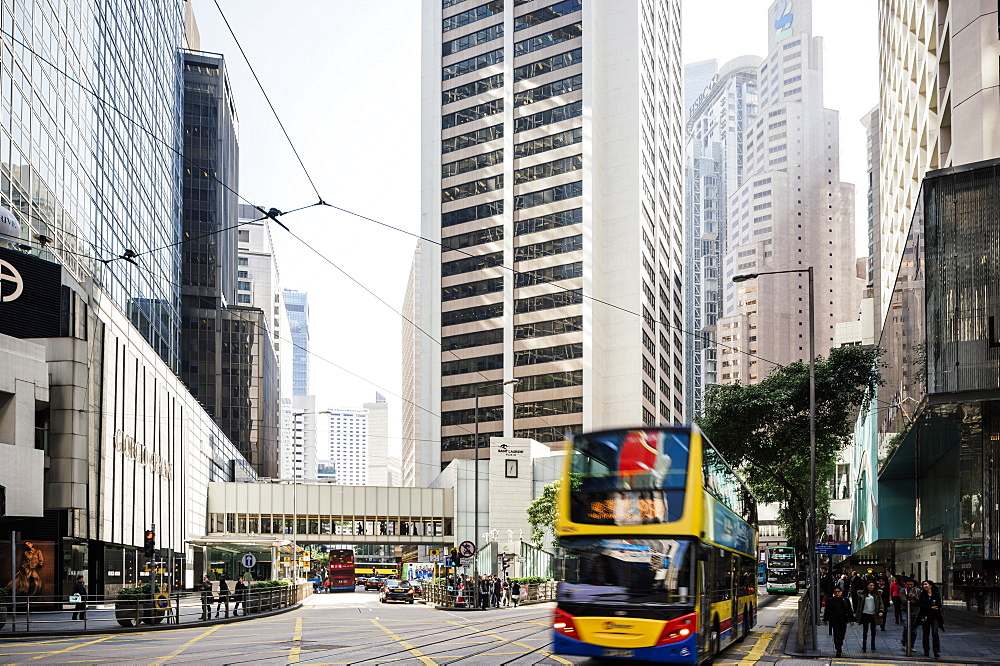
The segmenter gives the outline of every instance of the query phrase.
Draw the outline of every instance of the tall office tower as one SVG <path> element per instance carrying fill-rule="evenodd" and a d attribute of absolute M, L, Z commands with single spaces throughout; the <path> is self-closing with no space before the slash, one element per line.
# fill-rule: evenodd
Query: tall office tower
<path fill-rule="evenodd" d="M 683 418 L 682 257 L 682 114 L 679 0 L 533 0 L 529 2 L 424 0 L 422 236 L 442 242 L 441 251 L 420 254 L 421 327 L 441 343 L 421 345 L 420 367 L 431 383 L 419 397 L 423 415 L 440 414 L 440 425 L 428 416 L 424 437 L 441 438 L 441 462 L 474 457 L 477 423 L 482 457 L 489 457 L 489 435 L 528 437 L 560 447 L 565 432 L 625 424 L 675 422 Z M 520 383 L 501 389 L 501 382 L 515 379 Z"/>
<path fill-rule="evenodd" d="M 284 303 L 288 316 L 290 327 L 289 331 L 292 344 L 292 396 L 309 395 L 309 318 L 308 293 L 285 288 L 284 293 Z"/>
<path fill-rule="evenodd" d="M 269 331 L 271 304 L 265 303 L 266 310 L 237 302 L 237 287 L 246 280 L 237 280 L 239 238 L 249 244 L 249 229 L 233 230 L 238 217 L 238 153 L 236 113 L 223 57 L 190 51 L 184 52 L 184 188 L 182 226 L 186 241 L 182 247 L 182 315 L 181 378 L 260 476 L 278 475 L 278 363 Z"/>
<path fill-rule="evenodd" d="M 326 460 L 332 462 L 336 470 L 337 482 L 342 485 L 369 485 L 368 474 L 368 455 L 369 413 L 368 409 L 329 409 L 329 448 L 326 452 Z"/>
<path fill-rule="evenodd" d="M 21 224 L 21 242 L 34 246 L 40 256 L 60 262 L 81 284 L 92 277 L 175 372 L 179 369 L 180 293 L 180 257 L 175 244 L 180 240 L 181 184 L 177 154 L 184 142 L 178 112 L 183 78 L 177 54 L 185 39 L 184 11 L 187 3 L 181 0 L 155 0 L 145 3 L 73 3 L 58 10 L 41 1 L 0 0 L 3 55 L 0 63 L 3 85 L 0 95 L 0 206 L 11 210 Z M 140 256 L 134 265 L 125 261 L 102 262 L 132 252 Z M 100 90 L 102 105 L 89 96 L 92 90 Z M 37 237 L 53 239 L 40 250 Z M 135 130 L 136 118 L 151 134 Z"/>
<path fill-rule="evenodd" d="M 880 175 L 882 160 L 881 152 L 880 117 L 879 109 L 876 105 L 861 121 L 866 130 L 866 150 L 868 181 L 866 202 L 867 210 L 867 242 L 868 252 L 866 270 L 865 299 L 871 299 L 871 322 L 865 322 L 865 327 L 870 326 L 873 336 L 877 336 L 881 321 L 881 291 L 879 287 L 882 272 L 881 235 L 881 184 Z"/>
<path fill-rule="evenodd" d="M 369 403 L 364 403 L 363 407 L 368 413 L 367 477 L 367 484 L 375 486 L 389 486 L 389 476 L 388 425 L 389 417 L 388 404 L 385 397 L 376 392 L 376 401 Z"/>
<path fill-rule="evenodd" d="M 998 51 L 997 8 L 976 0 L 879 0 L 879 59 L 881 88 L 880 121 L 882 164 L 880 183 L 881 195 L 881 319 L 885 317 L 924 175 L 931 170 L 992 159 L 1000 156 L 1000 97 L 996 94 Z"/>
<path fill-rule="evenodd" d="M 686 416 L 689 421 L 700 413 L 705 388 L 718 382 L 717 320 L 720 315 L 723 291 L 720 272 L 725 247 L 729 196 L 742 185 L 744 174 L 744 130 L 757 113 L 757 71 L 762 61 L 758 56 L 744 56 L 727 62 L 707 89 L 703 89 L 689 108 L 685 152 L 685 304 L 685 328 L 692 333 L 685 348 Z"/>
<path fill-rule="evenodd" d="M 434 441 L 441 435 L 427 429 L 429 422 L 420 408 L 420 396 L 428 392 L 430 378 L 421 369 L 421 346 L 435 344 L 415 324 L 419 321 L 421 306 L 420 289 L 420 274 L 422 245 L 419 241 L 415 249 L 403 304 L 402 347 L 402 387 L 401 418 L 402 456 L 400 485 L 407 487 L 428 487 L 440 470 L 441 446 Z"/>
<path fill-rule="evenodd" d="M 839 113 L 823 107 L 822 39 L 811 35 L 811 2 L 776 0 L 769 9 L 767 35 L 771 50 L 758 70 L 758 114 L 745 130 L 744 181 L 730 199 L 726 249 L 722 274 L 724 296 L 723 317 L 719 320 L 720 364 L 720 383 L 754 383 L 766 377 L 773 362 L 783 364 L 810 359 L 808 276 L 805 272 L 770 275 L 733 285 L 735 275 L 814 268 L 815 280 L 816 353 L 824 356 L 834 343 L 834 324 L 856 318 L 860 289 L 856 274 L 854 220 L 854 187 L 839 180 Z"/>
<path fill-rule="evenodd" d="M 689 119 L 691 108 L 712 82 L 718 71 L 718 62 L 715 58 L 686 64 L 683 68 L 683 74 L 684 98 L 683 107 L 685 119 Z"/>

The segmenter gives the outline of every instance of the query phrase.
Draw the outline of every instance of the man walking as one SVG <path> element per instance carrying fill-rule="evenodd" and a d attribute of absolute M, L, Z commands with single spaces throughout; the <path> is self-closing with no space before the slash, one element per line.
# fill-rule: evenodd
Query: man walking
<path fill-rule="evenodd" d="M 212 584 L 207 574 L 203 578 L 202 582 L 198 585 L 197 589 L 200 593 L 202 613 L 200 619 L 205 620 L 210 619 L 211 615 L 212 593 L 213 589 Z"/>
<path fill-rule="evenodd" d="M 855 618 L 852 610 L 848 602 L 843 596 L 843 591 L 837 586 L 832 593 L 832 598 L 828 600 L 825 607 L 823 619 L 824 625 L 828 624 L 832 628 L 837 657 L 842 656 L 842 648 L 848 623 L 853 626 Z"/>
<path fill-rule="evenodd" d="M 908 646 L 912 646 L 915 640 L 919 608 L 918 603 L 919 591 L 915 587 L 915 582 L 913 578 L 906 578 L 904 586 L 900 591 L 900 599 L 903 612 L 902 617 L 903 630 L 901 642 L 905 650 Z M 908 621 L 912 622 L 912 626 L 907 627 Z"/>
<path fill-rule="evenodd" d="M 79 596 L 81 601 L 76 604 L 72 617 L 73 620 L 86 620 L 86 609 L 87 591 L 84 582 L 84 576 L 80 575 L 76 579 L 73 590 L 73 594 Z"/>

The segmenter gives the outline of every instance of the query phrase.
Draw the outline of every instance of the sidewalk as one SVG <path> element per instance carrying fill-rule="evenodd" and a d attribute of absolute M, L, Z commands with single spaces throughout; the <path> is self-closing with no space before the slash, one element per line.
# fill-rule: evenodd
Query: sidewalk
<path fill-rule="evenodd" d="M 965 664 L 1000 664 L 1000 631 L 990 627 L 978 626 L 964 619 L 958 614 L 947 614 L 945 620 L 945 630 L 940 632 L 941 646 L 941 662 Z M 912 658 L 907 658 L 902 642 L 903 624 L 895 624 L 891 616 L 886 625 L 886 631 L 878 631 L 875 642 L 876 648 L 874 652 L 870 650 L 871 636 L 868 640 L 869 649 L 866 653 L 861 650 L 862 629 L 860 625 L 848 626 L 842 652 L 843 658 L 863 659 L 873 661 L 901 662 L 914 661 L 927 662 L 928 658 L 923 655 L 921 627 L 917 629 Z M 829 629 L 821 624 L 816 627 L 818 650 L 807 650 L 803 653 L 796 653 L 795 645 L 796 620 L 786 645 L 786 654 L 801 657 L 832 657 L 836 652 Z M 933 660 L 933 639 L 929 636 L 931 651 L 929 660 Z"/>
<path fill-rule="evenodd" d="M 89 603 L 86 622 L 72 619 L 72 610 L 47 613 L 32 613 L 29 631 L 24 613 L 17 613 L 16 622 L 12 623 L 13 614 L 8 612 L 5 625 L 0 630 L 0 641 L 6 638 L 74 635 L 79 634 L 129 633 L 145 631 L 157 631 L 215 625 L 271 616 L 295 610 L 301 606 L 301 602 L 277 609 L 245 615 L 234 616 L 233 611 L 227 619 L 224 610 L 216 620 L 212 611 L 212 619 L 204 621 L 199 620 L 201 609 L 199 600 L 183 601 L 180 607 L 181 615 L 179 624 L 165 618 L 158 624 L 142 624 L 130 627 L 122 627 L 116 619 L 114 603 Z"/>

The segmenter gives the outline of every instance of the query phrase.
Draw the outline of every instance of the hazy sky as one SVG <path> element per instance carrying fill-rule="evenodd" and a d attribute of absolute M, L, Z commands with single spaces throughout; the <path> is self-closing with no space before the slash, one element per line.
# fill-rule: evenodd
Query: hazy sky
<path fill-rule="evenodd" d="M 217 0 L 325 202 L 417 235 L 420 225 L 420 0 Z M 279 228 L 274 229 L 282 285 L 309 292 L 310 308 L 312 392 L 317 395 L 317 407 L 359 407 L 380 390 L 391 404 L 390 451 L 399 450 L 401 318 L 358 284 L 400 310 L 416 238 L 330 208 L 314 208 L 287 216 L 283 222 L 316 252 Z M 240 125 L 240 193 L 252 203 L 287 211 L 318 200 L 217 10 L 215 0 L 194 0 L 203 50 L 226 54 Z M 872 0 L 814 0 L 813 34 L 825 37 L 826 106 L 840 111 L 842 179 L 858 185 L 856 219 L 865 220 L 865 137 L 859 119 L 877 104 L 876 7 Z M 721 65 L 740 54 L 766 55 L 767 0 L 684 0 L 683 49 L 685 63 L 716 57 Z"/>

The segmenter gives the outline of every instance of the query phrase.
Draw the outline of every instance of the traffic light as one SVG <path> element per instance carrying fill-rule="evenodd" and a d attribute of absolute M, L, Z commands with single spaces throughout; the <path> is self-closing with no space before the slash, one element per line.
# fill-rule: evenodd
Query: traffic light
<path fill-rule="evenodd" d="M 459 553 L 457 549 L 454 548 L 450 550 L 450 558 L 452 566 L 459 566 L 461 563 L 461 559 Z"/>
<path fill-rule="evenodd" d="M 156 547 L 155 541 L 156 535 L 153 530 L 148 530 L 145 532 L 144 543 L 144 554 L 147 559 L 154 559 Z"/>

